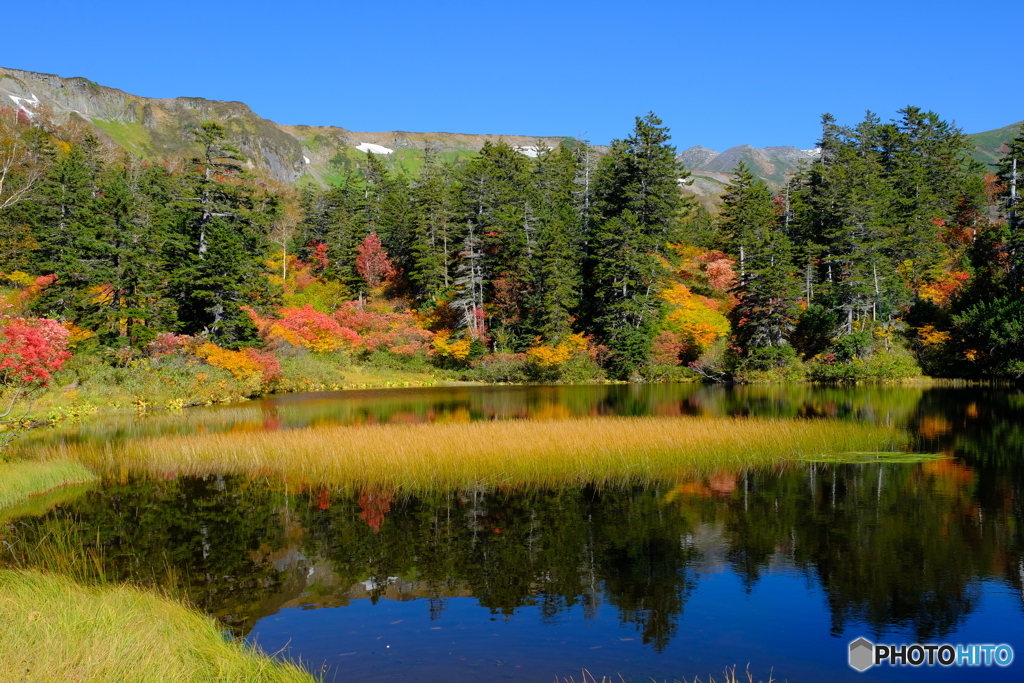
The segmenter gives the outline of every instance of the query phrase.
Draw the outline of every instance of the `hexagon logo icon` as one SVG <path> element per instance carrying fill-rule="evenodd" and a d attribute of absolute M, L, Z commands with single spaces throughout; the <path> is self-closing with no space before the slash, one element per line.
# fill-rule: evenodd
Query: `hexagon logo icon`
<path fill-rule="evenodd" d="M 862 672 L 873 666 L 874 652 L 874 644 L 862 637 L 861 637 L 849 644 L 849 665 L 858 671 Z"/>

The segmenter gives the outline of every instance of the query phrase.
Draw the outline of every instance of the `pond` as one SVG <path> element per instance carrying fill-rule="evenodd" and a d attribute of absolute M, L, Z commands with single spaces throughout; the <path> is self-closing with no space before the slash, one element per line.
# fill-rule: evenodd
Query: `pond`
<path fill-rule="evenodd" d="M 661 485 L 499 490 L 477 489 L 411 494 L 381 489 L 350 491 L 262 476 L 151 477 L 127 471 L 39 516 L 7 521 L 3 532 L 11 548 L 32 548 L 59 537 L 97 558 L 106 576 L 177 589 L 233 633 L 337 681 L 496 679 L 549 681 L 592 676 L 635 681 L 721 678 L 724 666 L 748 666 L 756 680 L 905 680 L 978 680 L 1019 675 L 1024 655 L 1024 466 L 1024 395 L 1011 389 L 937 388 L 710 387 L 691 385 L 605 385 L 589 387 L 459 387 L 298 395 L 167 415 L 93 423 L 33 436 L 44 441 L 113 442 L 149 435 L 319 428 L 338 424 L 537 419 L 614 415 L 765 416 L 796 420 L 839 419 L 894 425 L 911 435 L 913 452 L 947 455 L 917 463 L 803 463 L 750 471 L 722 470 Z M 848 643 L 861 636 L 880 643 L 1009 643 L 1019 659 L 1007 669 L 876 668 L 862 675 L 847 666 Z"/>

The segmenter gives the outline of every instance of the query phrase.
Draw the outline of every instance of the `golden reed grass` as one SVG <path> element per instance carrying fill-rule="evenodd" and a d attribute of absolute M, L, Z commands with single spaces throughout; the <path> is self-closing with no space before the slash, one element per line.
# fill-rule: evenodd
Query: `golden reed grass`
<path fill-rule="evenodd" d="M 39 455 L 76 461 L 109 476 L 141 471 L 156 476 L 227 474 L 282 476 L 288 480 L 343 488 L 372 486 L 390 489 L 418 490 L 475 486 L 501 487 L 647 483 L 723 469 L 770 465 L 830 453 L 894 449 L 903 440 L 894 428 L 848 422 L 726 418 L 603 417 L 548 421 L 516 421 L 368 426 L 336 426 L 287 431 L 151 437 L 106 445 L 75 444 L 44 447 Z"/>

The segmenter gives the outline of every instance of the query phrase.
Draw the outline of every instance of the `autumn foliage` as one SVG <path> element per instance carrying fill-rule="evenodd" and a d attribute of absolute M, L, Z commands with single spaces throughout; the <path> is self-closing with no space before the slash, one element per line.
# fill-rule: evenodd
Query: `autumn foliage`
<path fill-rule="evenodd" d="M 59 371 L 71 354 L 67 351 L 69 331 L 55 320 L 32 318 L 0 318 L 0 386 L 7 388 L 45 386 L 51 381 L 53 372 Z"/>
<path fill-rule="evenodd" d="M 545 367 L 550 367 L 562 365 L 576 355 L 582 353 L 586 353 L 591 344 L 583 333 L 577 333 L 556 344 L 541 344 L 539 338 L 534 346 L 526 352 L 528 358 L 539 365 Z"/>
<path fill-rule="evenodd" d="M 370 351 L 379 350 L 387 350 L 400 355 L 412 355 L 427 350 L 434 337 L 433 333 L 421 327 L 415 315 L 409 311 L 396 310 L 394 306 L 386 302 L 363 303 L 358 301 L 347 301 L 333 315 L 333 319 L 342 327 L 353 331 L 357 334 L 361 345 Z"/>
<path fill-rule="evenodd" d="M 397 276 L 398 271 L 390 259 L 375 231 L 369 234 L 357 248 L 356 267 L 359 274 L 366 282 L 370 289 L 375 290 L 387 284 Z"/>
<path fill-rule="evenodd" d="M 262 316 L 249 306 L 243 309 L 250 315 L 266 345 L 271 348 L 279 348 L 286 345 L 296 348 L 303 348 L 319 353 L 329 353 L 345 349 L 350 350 L 362 346 L 362 341 L 356 332 L 340 325 L 331 316 L 316 310 L 309 304 L 299 308 L 281 307 L 278 312 L 279 317 L 271 318 Z"/>

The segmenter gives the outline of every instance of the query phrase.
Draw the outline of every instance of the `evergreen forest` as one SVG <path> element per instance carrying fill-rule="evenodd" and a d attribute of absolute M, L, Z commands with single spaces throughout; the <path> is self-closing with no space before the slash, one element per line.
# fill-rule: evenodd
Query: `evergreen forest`
<path fill-rule="evenodd" d="M 419 174 L 407 175 L 370 151 L 329 186 L 284 184 L 250 168 L 220 122 L 208 121 L 193 130 L 193 154 L 159 161 L 131 157 L 80 122 L 0 111 L 0 310 L 5 358 L 20 358 L 1 367 L 4 385 L 49 378 L 44 367 L 31 377 L 22 370 L 31 343 L 53 343 L 74 353 L 68 372 L 105 366 L 146 373 L 187 366 L 195 378 L 215 367 L 245 385 L 247 395 L 297 388 L 281 383 L 290 363 L 431 369 L 459 378 L 497 382 L 626 380 L 637 381 L 886 381 L 925 375 L 969 379 L 1017 379 L 1024 375 L 1024 311 L 1021 228 L 1015 212 L 1017 160 L 1024 159 L 1024 128 L 995 167 L 971 161 L 969 138 L 939 115 L 909 106 L 887 121 L 871 113 L 853 125 L 822 116 L 820 154 L 781 186 L 770 186 L 740 163 L 714 212 L 687 197 L 688 171 L 679 163 L 669 130 L 653 112 L 636 118 L 633 130 L 600 153 L 583 140 L 567 139 L 555 149 L 539 143 L 532 157 L 503 142 L 487 142 L 473 158 L 453 160 L 428 147 Z"/>

